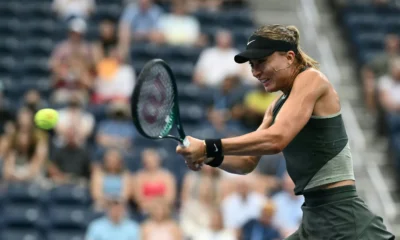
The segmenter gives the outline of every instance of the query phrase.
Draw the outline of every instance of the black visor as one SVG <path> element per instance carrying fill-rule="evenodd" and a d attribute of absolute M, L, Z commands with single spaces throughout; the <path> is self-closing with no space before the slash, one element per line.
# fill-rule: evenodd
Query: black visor
<path fill-rule="evenodd" d="M 297 46 L 288 42 L 280 40 L 274 40 L 256 35 L 252 35 L 249 39 L 247 43 L 246 50 L 236 55 L 234 59 L 236 63 L 244 63 L 252 59 L 262 59 L 268 56 L 277 51 L 289 51 L 291 50 L 297 53 Z"/>

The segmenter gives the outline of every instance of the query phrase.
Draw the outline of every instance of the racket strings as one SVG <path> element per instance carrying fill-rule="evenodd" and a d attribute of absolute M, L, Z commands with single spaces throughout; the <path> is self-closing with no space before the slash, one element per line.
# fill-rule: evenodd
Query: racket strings
<path fill-rule="evenodd" d="M 138 104 L 140 113 L 138 117 L 144 132 L 151 137 L 157 137 L 167 135 L 170 129 L 171 129 L 173 120 L 174 94 L 173 86 L 169 75 L 163 66 L 157 64 L 150 68 L 148 73 L 141 75 L 145 78 L 141 86 Z"/>

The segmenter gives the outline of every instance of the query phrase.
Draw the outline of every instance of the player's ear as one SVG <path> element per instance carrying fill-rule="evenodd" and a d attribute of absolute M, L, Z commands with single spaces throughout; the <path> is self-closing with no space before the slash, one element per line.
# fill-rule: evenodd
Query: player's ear
<path fill-rule="evenodd" d="M 292 51 L 288 51 L 286 55 L 286 57 L 288 61 L 289 65 L 291 65 L 295 60 L 295 53 Z"/>

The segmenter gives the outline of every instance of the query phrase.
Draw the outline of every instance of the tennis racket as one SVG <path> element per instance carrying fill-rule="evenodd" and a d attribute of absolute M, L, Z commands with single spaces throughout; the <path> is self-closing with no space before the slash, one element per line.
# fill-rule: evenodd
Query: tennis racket
<path fill-rule="evenodd" d="M 171 69 L 166 62 L 161 59 L 154 59 L 146 63 L 139 75 L 138 80 L 131 97 L 131 106 L 133 122 L 139 133 L 143 136 L 150 139 L 173 139 L 179 142 L 185 147 L 189 146 L 189 142 L 186 137 L 180 118 L 178 102 L 178 93 L 175 78 Z M 175 125 L 179 136 L 171 135 L 171 131 Z"/>

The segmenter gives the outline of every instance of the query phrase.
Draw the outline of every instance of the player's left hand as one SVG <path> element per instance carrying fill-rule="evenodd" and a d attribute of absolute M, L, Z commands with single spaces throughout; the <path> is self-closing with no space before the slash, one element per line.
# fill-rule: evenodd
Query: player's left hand
<path fill-rule="evenodd" d="M 187 136 L 186 138 L 189 143 L 190 143 L 188 147 L 185 147 L 181 145 L 177 145 L 176 152 L 184 157 L 186 161 L 186 163 L 191 170 L 197 171 L 201 169 L 201 167 L 206 159 L 204 142 L 202 140 Z"/>

